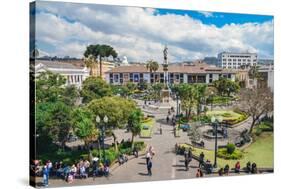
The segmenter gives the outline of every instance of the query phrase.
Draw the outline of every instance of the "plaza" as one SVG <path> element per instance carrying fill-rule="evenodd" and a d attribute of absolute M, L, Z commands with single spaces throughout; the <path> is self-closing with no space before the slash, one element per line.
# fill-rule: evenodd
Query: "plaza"
<path fill-rule="evenodd" d="M 274 173 L 273 144 L 274 131 L 273 86 L 274 69 L 272 64 L 260 64 L 262 58 L 273 57 L 271 50 L 258 49 L 257 40 L 252 43 L 239 39 L 240 35 L 231 35 L 231 31 L 239 31 L 231 21 L 220 27 L 214 24 L 207 25 L 200 20 L 200 16 L 196 18 L 182 12 L 160 12 L 164 10 L 151 10 L 135 7 L 115 7 L 105 8 L 100 5 L 77 5 L 71 11 L 81 10 L 94 11 L 77 20 L 74 17 L 84 13 L 77 12 L 73 15 L 73 21 L 66 15 L 54 14 L 49 22 L 69 24 L 61 29 L 70 32 L 58 36 L 56 40 L 51 39 L 61 31 L 48 36 L 40 26 L 44 21 L 38 22 L 48 9 L 48 3 L 38 2 L 38 12 L 34 11 L 39 32 L 36 36 L 39 43 L 35 44 L 30 57 L 31 67 L 30 82 L 34 84 L 34 109 L 31 113 L 35 125 L 33 139 L 35 143 L 34 153 L 31 158 L 31 183 L 38 187 L 51 187 L 81 185 L 91 185 L 154 181 L 226 176 Z M 259 24 L 244 22 L 241 27 L 255 27 Z M 121 15 L 125 16 L 112 23 L 106 23 Z M 241 36 L 255 36 L 254 32 L 243 34 L 243 30 Z M 267 30 L 271 26 L 272 18 L 268 17 Z M 86 18 L 91 18 L 86 23 L 81 22 Z M 160 23 L 158 27 L 150 23 Z M 89 17 L 92 13 L 98 17 Z M 50 45 L 48 41 L 57 41 Z M 249 30 L 256 31 L 256 27 Z M 46 56 L 39 56 L 41 52 Z M 259 40 L 264 40 L 258 35 Z"/>

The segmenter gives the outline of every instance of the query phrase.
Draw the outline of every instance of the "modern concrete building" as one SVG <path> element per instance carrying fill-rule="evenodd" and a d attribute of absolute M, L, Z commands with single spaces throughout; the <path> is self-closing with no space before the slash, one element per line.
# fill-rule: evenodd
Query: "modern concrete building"
<path fill-rule="evenodd" d="M 243 66 L 252 66 L 257 65 L 257 54 L 255 53 L 235 53 L 227 52 L 223 52 L 218 54 L 218 65 L 223 68 L 232 69 L 238 69 Z"/>
<path fill-rule="evenodd" d="M 205 63 L 196 63 L 192 64 L 169 64 L 168 69 L 168 84 L 179 83 L 205 83 L 207 84 L 219 79 L 219 77 L 223 77 L 228 78 L 234 81 L 236 72 L 235 70 L 229 70 L 213 66 L 208 65 Z M 116 67 L 106 73 L 106 81 L 111 84 L 116 85 L 121 85 L 130 82 L 137 83 L 141 82 L 154 83 L 164 83 L 164 72 L 163 67 L 164 66 L 160 65 L 158 71 L 150 73 L 145 64 L 137 64 L 139 65 L 122 66 Z"/>
<path fill-rule="evenodd" d="M 49 71 L 53 73 L 59 74 L 66 77 L 66 85 L 74 85 L 79 88 L 81 88 L 83 80 L 84 81 L 88 76 L 89 78 L 89 69 L 85 68 L 87 67 L 82 67 L 76 66 L 72 64 L 64 62 L 52 61 L 50 61 L 36 60 L 35 67 L 35 76 L 37 76 L 41 73 L 44 72 Z"/>

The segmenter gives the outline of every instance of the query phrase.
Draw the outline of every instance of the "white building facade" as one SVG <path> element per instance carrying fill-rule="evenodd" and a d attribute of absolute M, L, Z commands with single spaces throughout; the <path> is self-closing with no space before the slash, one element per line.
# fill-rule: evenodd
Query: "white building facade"
<path fill-rule="evenodd" d="M 253 66 L 257 65 L 257 54 L 255 53 L 237 53 L 223 52 L 218 54 L 218 65 L 223 68 L 232 69 L 238 69 L 242 66 Z"/>
<path fill-rule="evenodd" d="M 65 77 L 66 79 L 66 86 L 73 85 L 80 89 L 82 86 L 83 81 L 88 77 L 89 77 L 89 69 L 75 66 L 69 63 L 58 62 L 54 61 L 42 61 L 38 60 L 40 61 L 36 61 L 35 68 L 35 76 L 37 76 L 41 73 L 44 72 L 49 71 L 56 74 L 59 74 Z"/>
<path fill-rule="evenodd" d="M 169 65 L 168 70 L 168 78 L 167 82 L 170 84 L 189 83 L 191 84 L 196 83 L 203 83 L 207 84 L 211 83 L 216 80 L 217 80 L 221 77 L 227 78 L 235 82 L 235 77 L 236 71 L 232 70 L 228 70 L 221 68 L 215 67 L 211 67 L 205 64 L 200 65 L 178 65 L 172 64 L 174 65 Z M 125 84 L 129 82 L 135 83 L 137 84 L 142 82 L 151 83 L 165 83 L 165 75 L 161 65 L 156 72 L 151 72 L 151 73 L 147 70 L 145 65 L 133 65 L 131 66 L 123 66 L 117 67 L 107 72 L 106 73 L 106 80 L 109 84 L 116 85 L 121 85 Z"/>

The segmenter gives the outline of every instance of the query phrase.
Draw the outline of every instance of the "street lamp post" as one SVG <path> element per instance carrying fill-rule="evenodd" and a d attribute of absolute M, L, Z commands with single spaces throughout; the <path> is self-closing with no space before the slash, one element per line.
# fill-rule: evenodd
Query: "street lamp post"
<path fill-rule="evenodd" d="M 104 141 L 105 137 L 104 134 L 105 136 L 105 123 L 106 125 L 108 121 L 108 117 L 105 115 L 103 120 L 104 122 L 102 129 L 103 144 L 103 162 L 105 163 L 106 158 L 105 153 L 105 145 Z"/>
<path fill-rule="evenodd" d="M 220 116 L 217 117 L 213 116 L 211 118 L 212 125 L 213 123 L 215 127 L 215 152 L 214 163 L 213 167 L 216 168 L 217 166 L 217 152 L 218 148 L 217 141 L 217 131 L 218 123 L 219 125 L 222 121 L 222 117 Z"/>
<path fill-rule="evenodd" d="M 179 95 L 177 91 L 176 93 L 177 107 L 176 114 L 178 117 L 179 111 Z"/>
<path fill-rule="evenodd" d="M 103 162 L 105 163 L 106 158 L 105 155 L 105 145 L 104 141 L 105 137 L 105 125 L 108 121 L 108 117 L 105 115 L 103 119 L 104 124 L 102 124 L 102 127 L 99 127 L 101 131 L 101 136 L 102 134 L 101 139 L 103 151 Z M 99 116 L 96 117 L 96 121 L 99 125 L 101 121 L 101 120 Z M 101 158 L 101 154 L 99 151 L 99 155 Z"/>
<path fill-rule="evenodd" d="M 98 142 L 99 146 L 99 159 L 101 159 L 100 145 L 101 139 L 100 141 L 100 137 L 98 137 L 98 140 L 99 144 Z M 100 118 L 97 114 L 96 118 L 96 122 L 99 128 L 100 121 Z"/>

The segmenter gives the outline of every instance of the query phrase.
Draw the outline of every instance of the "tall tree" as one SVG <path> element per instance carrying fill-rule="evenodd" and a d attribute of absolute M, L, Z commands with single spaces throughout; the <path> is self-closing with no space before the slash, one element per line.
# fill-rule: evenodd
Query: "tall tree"
<path fill-rule="evenodd" d="M 231 93 L 237 93 L 239 90 L 240 89 L 239 84 L 233 81 L 232 81 L 229 79 L 221 77 L 222 78 L 218 78 L 220 79 L 213 82 L 215 87 L 217 88 L 218 92 L 218 94 L 219 92 L 221 96 L 222 95 L 227 94 L 225 95 L 230 96 Z"/>
<path fill-rule="evenodd" d="M 93 122 L 93 118 L 91 112 L 89 111 L 85 108 L 78 108 L 74 110 L 72 114 L 72 121 L 73 129 L 75 133 L 76 136 L 83 140 L 85 145 L 87 148 L 89 152 L 89 159 L 91 160 L 92 155 L 91 154 L 90 143 L 98 139 L 99 132 L 98 131 L 98 130 Z"/>
<path fill-rule="evenodd" d="M 196 84 L 195 86 L 194 84 L 195 94 L 195 98 L 197 102 L 196 101 L 197 105 L 197 117 L 200 113 L 202 104 L 206 101 L 205 100 L 207 87 L 207 85 L 203 84 Z"/>
<path fill-rule="evenodd" d="M 255 88 L 253 89 L 246 89 L 241 91 L 240 97 L 239 108 L 249 114 L 252 118 L 252 122 L 249 131 L 250 134 L 252 132 L 255 125 L 260 118 L 268 113 L 271 113 L 273 110 L 273 96 L 272 92 L 268 89 L 262 88 Z"/>
<path fill-rule="evenodd" d="M 192 111 L 196 106 L 197 102 L 196 95 L 196 91 L 194 86 L 186 84 L 179 84 L 179 85 L 176 90 L 177 90 L 181 101 L 181 105 L 184 110 L 186 110 L 186 116 L 187 122 L 189 119 Z"/>
<path fill-rule="evenodd" d="M 71 128 L 71 107 L 66 105 L 62 102 L 57 102 L 54 106 L 50 113 L 51 117 L 49 123 L 48 121 L 47 129 L 54 142 L 58 142 L 63 150 L 64 150 L 66 142 L 68 138 Z"/>
<path fill-rule="evenodd" d="M 135 83 L 131 82 L 127 82 L 125 86 L 127 87 L 129 91 L 129 95 L 133 94 L 137 87 L 137 85 Z"/>
<path fill-rule="evenodd" d="M 134 110 L 136 111 L 131 112 L 129 117 L 128 120 L 128 128 L 131 133 L 132 133 L 131 144 L 131 148 L 133 151 L 134 147 L 134 137 L 140 134 L 141 130 L 141 121 L 143 118 L 143 114 L 141 110 L 139 109 Z"/>
<path fill-rule="evenodd" d="M 112 90 L 109 84 L 107 84 L 104 80 L 99 77 L 89 77 L 83 82 L 82 86 L 81 95 L 83 99 L 83 103 L 87 103 L 94 99 L 101 98 L 107 96 L 111 96 L 112 94 Z"/>
<path fill-rule="evenodd" d="M 63 93 L 62 94 L 62 101 L 66 103 L 66 104 L 70 106 L 74 106 L 77 101 L 79 97 L 79 92 L 76 86 L 74 85 L 69 85 L 71 86 L 66 86 L 64 89 Z"/>
<path fill-rule="evenodd" d="M 155 72 L 159 69 L 159 65 L 158 62 L 157 62 L 153 60 L 149 60 L 148 62 L 147 60 L 146 67 L 150 72 L 150 73 Z"/>
<path fill-rule="evenodd" d="M 37 103 L 40 102 L 55 102 L 59 100 L 61 100 L 64 89 L 65 91 L 64 85 L 66 82 L 66 78 L 58 74 L 56 74 L 49 72 L 42 72 L 44 73 L 40 73 L 40 75 L 36 77 L 35 83 L 36 87 L 36 99 L 35 99 Z"/>
<path fill-rule="evenodd" d="M 108 133 L 109 130 L 111 132 L 114 139 L 115 147 L 116 152 L 117 150 L 116 145 L 117 147 L 116 136 L 113 130 L 116 128 L 124 128 L 128 121 L 128 118 L 131 112 L 132 112 L 136 109 L 136 105 L 134 101 L 114 96 L 116 97 L 104 97 L 99 99 L 95 99 L 90 102 L 87 106 L 91 112 L 94 118 L 98 115 L 102 118 L 106 115 L 109 119 L 105 129 Z"/>
<path fill-rule="evenodd" d="M 117 53 L 114 49 L 114 48 L 108 45 L 102 45 L 98 44 L 96 45 L 90 45 L 86 47 L 86 51 L 84 52 L 84 56 L 87 57 L 91 55 L 96 59 L 98 58 L 99 60 L 100 73 L 100 77 L 102 77 L 102 60 L 103 58 L 112 56 L 114 59 L 117 58 L 118 54 Z"/>
<path fill-rule="evenodd" d="M 88 57 L 84 57 L 83 59 L 84 63 L 87 68 L 90 68 L 90 74 L 92 77 L 93 73 L 93 69 L 96 68 L 97 68 L 98 62 L 96 61 L 96 57 L 94 57 L 91 53 Z"/>

